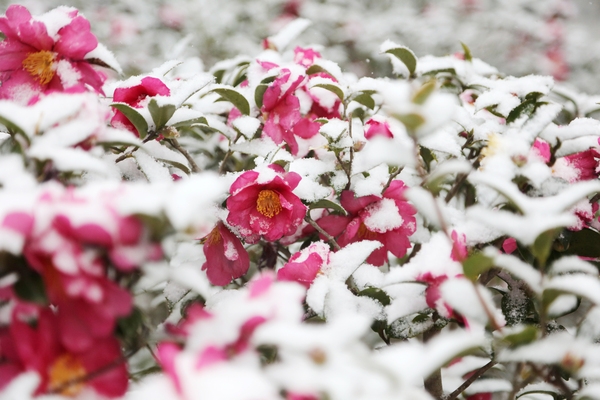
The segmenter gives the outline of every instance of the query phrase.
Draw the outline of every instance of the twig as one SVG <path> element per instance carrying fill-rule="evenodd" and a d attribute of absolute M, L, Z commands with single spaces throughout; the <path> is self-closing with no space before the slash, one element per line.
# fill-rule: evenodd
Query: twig
<path fill-rule="evenodd" d="M 445 400 L 454 400 L 462 393 L 476 380 L 496 364 L 497 363 L 492 360 L 486 364 L 482 367 L 476 371 L 462 384 L 455 390 L 446 397 L 445 396 Z"/>
<path fill-rule="evenodd" d="M 197 173 L 201 172 L 200 168 L 198 166 L 188 151 L 181 146 L 177 140 L 178 139 L 172 138 L 174 139 L 167 139 L 170 144 L 185 157 L 190 164 L 191 168 L 192 168 L 192 172 Z"/>
<path fill-rule="evenodd" d="M 304 220 L 308 223 L 318 232 L 325 237 L 335 250 L 340 250 L 341 248 L 334 238 L 322 228 L 312 219 L 308 213 L 307 214 Z"/>

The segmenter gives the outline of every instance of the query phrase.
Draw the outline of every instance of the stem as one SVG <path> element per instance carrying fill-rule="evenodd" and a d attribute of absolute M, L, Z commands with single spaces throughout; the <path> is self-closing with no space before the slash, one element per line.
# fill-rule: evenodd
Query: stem
<path fill-rule="evenodd" d="M 172 138 L 174 139 L 168 139 L 168 142 L 187 159 L 188 163 L 189 162 L 192 169 L 192 172 L 197 173 L 201 172 L 200 168 L 198 166 L 188 151 L 181 146 L 177 140 L 177 139 Z"/>
<path fill-rule="evenodd" d="M 403 168 L 398 168 L 397 170 L 391 173 L 387 182 L 382 190 L 382 193 L 384 193 L 389 187 L 392 181 L 402 172 Z"/>
<path fill-rule="evenodd" d="M 334 237 L 333 237 L 319 226 L 310 216 L 307 212 L 307 214 L 304 220 L 308 223 L 316 230 L 327 239 L 330 244 L 336 251 L 342 249 L 336 241 Z"/>
<path fill-rule="evenodd" d="M 441 368 L 439 368 L 435 371 L 424 380 L 424 386 L 426 390 L 430 395 L 436 399 L 441 399 L 443 395 L 443 387 L 441 373 Z M 423 333 L 423 339 L 425 344 L 439 333 L 441 328 L 435 326 L 435 320 L 433 327 L 427 331 Z"/>
<path fill-rule="evenodd" d="M 497 363 L 492 360 L 486 364 L 482 367 L 476 371 L 464 382 L 458 388 L 445 398 L 445 400 L 454 400 L 462 393 L 476 380 L 496 364 Z"/>
<path fill-rule="evenodd" d="M 453 186 L 447 194 L 444 200 L 447 203 L 457 194 L 460 188 L 467 178 L 468 174 L 462 174 L 457 180 Z"/>

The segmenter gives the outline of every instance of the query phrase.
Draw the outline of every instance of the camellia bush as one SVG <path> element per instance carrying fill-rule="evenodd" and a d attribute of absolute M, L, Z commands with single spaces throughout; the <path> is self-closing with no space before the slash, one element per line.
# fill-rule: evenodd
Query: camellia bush
<path fill-rule="evenodd" d="M 321 48 L 290 44 L 311 22 L 297 18 L 263 41 L 261 53 L 219 61 L 207 72 L 197 58 L 174 60 L 126 80 L 114 55 L 91 34 L 90 23 L 77 9 L 63 6 L 34 17 L 24 6 L 11 5 L 0 19 L 0 267 L 0 399 L 179 399 L 183 400 L 514 399 L 600 399 L 600 283 L 599 279 L 600 121 L 596 119 L 600 99 L 559 86 L 548 75 L 508 76 L 472 55 L 468 47 L 450 56 L 416 56 L 408 47 L 387 40 L 376 51 L 389 57 L 395 77 L 359 77 L 322 56 Z"/>

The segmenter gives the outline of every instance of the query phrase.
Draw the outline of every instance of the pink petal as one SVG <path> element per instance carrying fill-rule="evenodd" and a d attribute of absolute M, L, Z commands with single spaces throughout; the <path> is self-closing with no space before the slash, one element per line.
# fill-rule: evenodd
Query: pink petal
<path fill-rule="evenodd" d="M 60 55 L 73 60 L 82 60 L 85 56 L 88 53 L 96 48 L 98 44 L 96 37 L 91 33 L 89 21 L 84 17 L 80 15 L 74 18 L 70 23 L 63 27 L 58 32 L 59 38 L 54 46 L 54 51 Z"/>

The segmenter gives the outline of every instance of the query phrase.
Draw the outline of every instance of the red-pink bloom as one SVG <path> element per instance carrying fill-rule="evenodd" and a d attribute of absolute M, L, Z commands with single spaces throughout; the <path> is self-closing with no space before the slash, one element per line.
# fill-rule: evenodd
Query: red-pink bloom
<path fill-rule="evenodd" d="M 113 102 L 124 103 L 134 108 L 141 108 L 147 105 L 151 97 L 158 96 L 166 96 L 170 95 L 170 90 L 160 79 L 152 77 L 144 77 L 138 85 L 128 87 L 124 87 L 115 89 L 113 97 Z M 115 114 L 111 120 L 113 127 L 127 129 L 136 135 L 140 135 L 136 128 L 122 112 L 115 110 Z"/>
<path fill-rule="evenodd" d="M 321 218 L 317 221 L 318 225 L 331 235 L 337 238 L 338 244 L 343 247 L 350 243 L 365 240 L 375 240 L 380 242 L 384 245 L 376 250 L 367 258 L 367 262 L 373 265 L 380 266 L 388 261 L 388 251 L 397 257 L 403 257 L 411 245 L 408 237 L 414 233 L 416 229 L 415 210 L 404 198 L 402 193 L 406 188 L 403 182 L 395 179 L 384 192 L 382 197 L 374 195 L 356 197 L 352 191 L 343 191 L 341 197 L 341 205 L 350 214 L 347 216 L 329 215 Z"/>
<path fill-rule="evenodd" d="M 260 172 L 256 170 L 246 171 L 235 180 L 230 189 L 231 196 L 227 200 L 227 208 L 229 212 L 227 223 L 236 228 L 248 243 L 253 243 L 259 240 L 261 236 L 270 241 L 275 241 L 287 235 L 293 234 L 301 223 L 306 214 L 307 208 L 292 191 L 297 186 L 301 179 L 300 175 L 293 172 L 286 173 L 283 168 L 276 164 L 272 164 Z"/>
<path fill-rule="evenodd" d="M 300 102 L 298 98 L 294 93 L 303 82 L 305 77 L 301 76 L 292 81 L 292 73 L 287 69 L 283 69 L 280 75 L 266 90 L 263 97 L 263 103 L 261 111 L 265 118 L 265 122 L 263 130 L 264 134 L 268 136 L 278 145 L 285 141 L 289 146 L 292 154 L 297 155 L 299 150 L 297 141 L 295 136 L 308 139 L 318 134 L 320 124 L 307 118 L 302 117 L 300 110 Z"/>
<path fill-rule="evenodd" d="M 322 267 L 328 263 L 330 250 L 329 246 L 323 242 L 319 241 L 312 244 L 291 256 L 289 260 L 282 268 L 277 271 L 277 279 L 285 281 L 295 281 L 303 285 L 308 288 L 312 283 L 318 274 Z"/>
<path fill-rule="evenodd" d="M 202 266 L 202 270 L 206 270 L 209 281 L 214 285 L 223 286 L 229 284 L 232 280 L 240 277 L 246 273 L 249 267 L 249 257 L 247 252 L 240 240 L 220 221 L 215 227 L 204 239 L 203 251 L 207 260 Z"/>
<path fill-rule="evenodd" d="M 563 157 L 557 159 L 552 167 L 553 175 L 557 176 L 571 183 L 586 180 L 597 179 L 598 175 L 597 171 L 598 165 L 598 158 L 600 158 L 600 153 L 595 149 L 591 149 Z"/>
<path fill-rule="evenodd" d="M 466 244 L 466 236 L 464 233 L 460 234 L 453 230 L 451 234 L 452 242 L 453 240 L 453 245 L 451 255 L 452 260 L 460 262 L 464 261 L 468 255 L 468 250 Z"/>
<path fill-rule="evenodd" d="M 306 68 L 310 66 L 314 63 L 315 59 L 321 58 L 321 54 L 317 51 L 311 48 L 302 48 L 298 46 L 294 50 L 294 62 Z"/>
<path fill-rule="evenodd" d="M 308 114 L 309 118 L 313 119 L 322 118 L 332 119 L 333 118 L 341 118 L 340 111 L 341 101 L 337 95 L 326 89 L 317 86 L 307 90 L 305 86 L 304 89 L 312 100 L 311 108 Z M 337 83 L 337 80 L 329 74 L 324 72 L 318 72 L 309 76 L 309 84 L 306 86 L 311 86 L 311 80 L 320 78 L 330 80 L 333 84 Z"/>
<path fill-rule="evenodd" d="M 381 136 L 389 138 L 393 138 L 394 136 L 387 121 L 383 120 L 379 118 L 373 117 L 366 121 L 365 126 L 366 124 L 366 129 L 364 135 L 366 139 L 370 139 L 376 136 Z"/>
<path fill-rule="evenodd" d="M 126 392 L 128 381 L 128 375 L 125 363 L 122 357 L 118 341 L 113 336 L 95 341 L 93 346 L 82 352 L 73 351 L 65 347 L 60 340 L 63 334 L 57 314 L 50 309 L 32 305 L 18 304 L 14 308 L 8 332 L 1 336 L 1 345 L 12 345 L 12 350 L 4 355 L 8 357 L 9 364 L 23 371 L 36 371 L 42 379 L 37 390 L 38 394 L 54 391 L 67 396 L 77 395 L 87 385 L 101 395 L 109 397 L 120 397 Z M 94 376 L 81 382 L 67 385 L 69 381 L 90 375 Z M 58 310 L 58 314 L 64 311 Z"/>
<path fill-rule="evenodd" d="M 515 251 L 517 250 L 518 246 L 515 238 L 508 238 L 506 239 L 505 239 L 502 245 L 502 247 L 503 251 L 507 254 L 511 254 Z"/>
<path fill-rule="evenodd" d="M 0 43 L 0 99 L 14 99 L 25 104 L 37 95 L 51 91 L 63 91 L 70 88 L 88 85 L 98 92 L 102 93 L 102 86 L 106 78 L 105 75 L 95 70 L 86 59 L 87 55 L 99 45 L 96 37 L 91 33 L 89 21 L 79 14 L 76 9 L 67 7 L 56 8 L 45 15 L 46 19 L 60 22 L 56 25 L 48 26 L 42 20 L 34 19 L 25 7 L 18 5 L 8 6 L 5 17 L 0 17 L 0 29 L 7 38 Z"/>
<path fill-rule="evenodd" d="M 438 312 L 440 316 L 448 319 L 452 318 L 456 319 L 459 323 L 466 324 L 466 320 L 460 315 L 454 312 L 454 311 L 442 298 L 440 288 L 443 283 L 450 278 L 446 274 L 434 276 L 431 272 L 427 272 L 416 277 L 417 281 L 428 283 L 428 286 L 425 292 L 425 297 L 427 305 Z"/>

